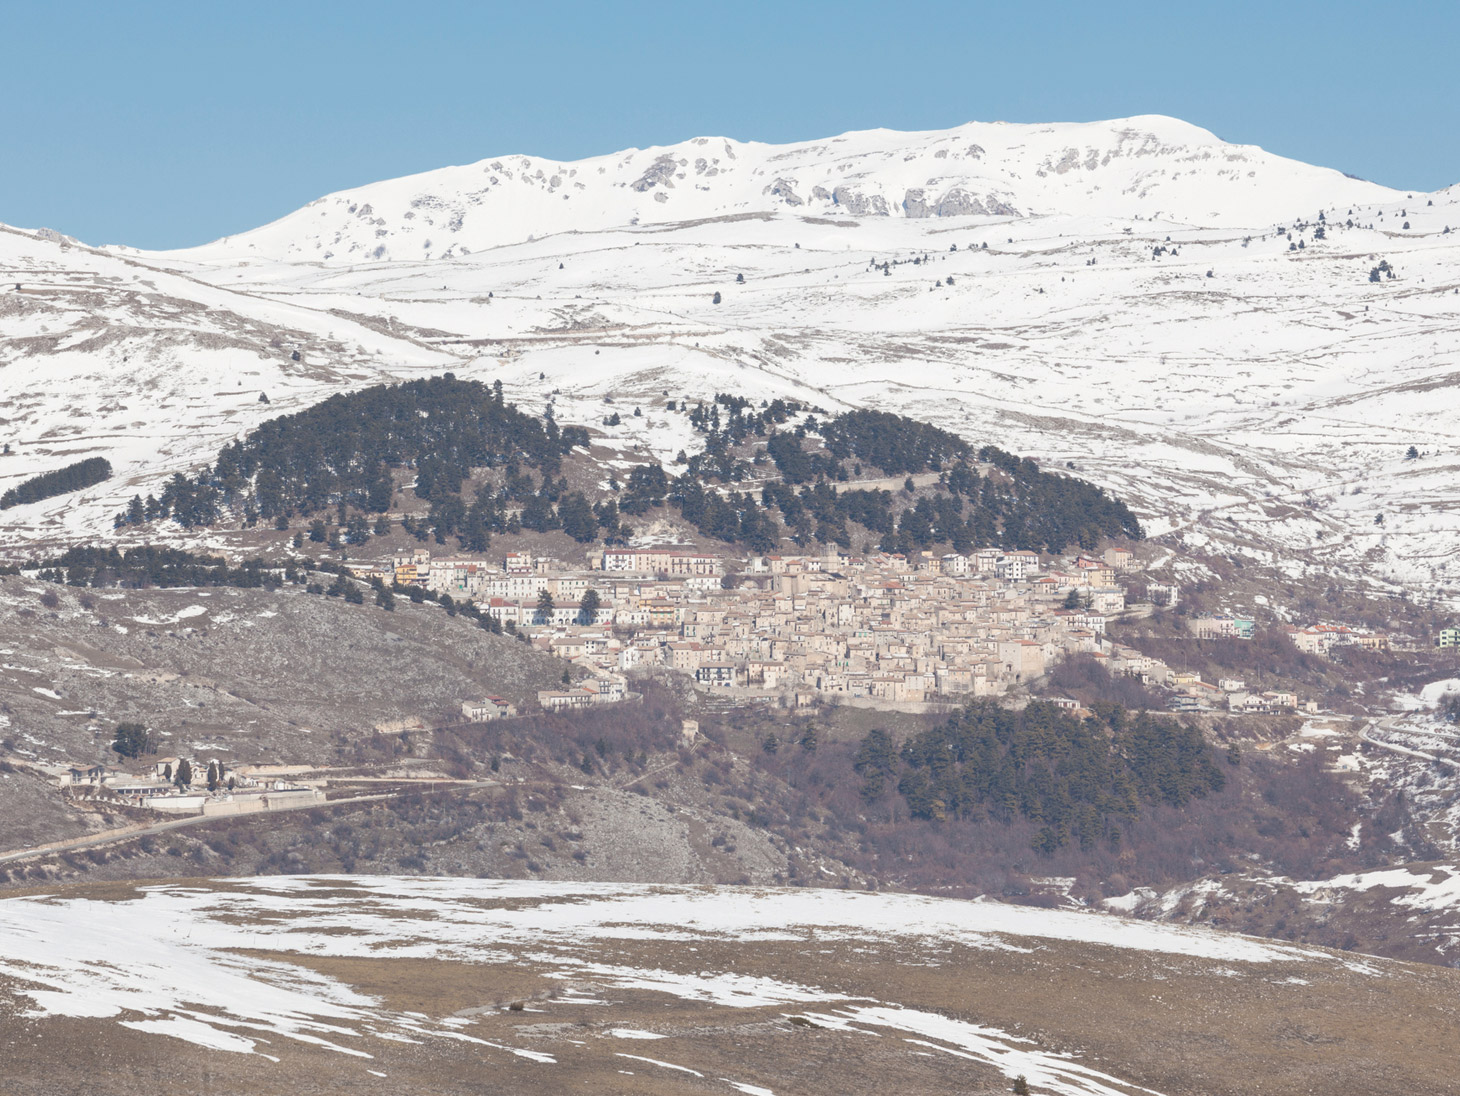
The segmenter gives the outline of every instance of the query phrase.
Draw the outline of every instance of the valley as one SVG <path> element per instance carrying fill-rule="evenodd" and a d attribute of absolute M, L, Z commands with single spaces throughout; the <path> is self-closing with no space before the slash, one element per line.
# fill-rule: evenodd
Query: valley
<path fill-rule="evenodd" d="M 185 250 L 153 251 L 0 225 L 0 1088 L 71 1093 L 104 1073 L 112 1091 L 733 1092 L 1009 1092 L 1086 1096 L 1458 1090 L 1447 1066 L 1454 1030 L 1460 742 L 1460 447 L 1460 191 L 1399 192 L 1152 115 L 1094 123 L 865 131 L 783 146 L 708 137 L 570 162 L 506 155 L 330 194 L 271 224 Z"/>

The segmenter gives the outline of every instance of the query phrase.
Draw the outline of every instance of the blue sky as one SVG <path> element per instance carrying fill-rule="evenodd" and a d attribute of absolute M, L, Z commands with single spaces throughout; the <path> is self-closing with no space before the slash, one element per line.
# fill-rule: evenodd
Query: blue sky
<path fill-rule="evenodd" d="M 61 230 L 93 243 L 183 247 L 265 223 L 327 192 L 370 181 L 513 152 L 565 159 L 711 134 L 766 141 L 806 139 L 859 128 L 933 129 L 973 120 L 1078 121 L 1154 112 L 1182 117 L 1222 136 L 1403 188 L 1434 189 L 1460 181 L 1460 3 L 1099 3 L 809 3 L 713 2 L 498 4 L 376 2 L 108 3 L 0 0 L 0 93 L 6 106 L 0 137 L 0 222 Z"/>

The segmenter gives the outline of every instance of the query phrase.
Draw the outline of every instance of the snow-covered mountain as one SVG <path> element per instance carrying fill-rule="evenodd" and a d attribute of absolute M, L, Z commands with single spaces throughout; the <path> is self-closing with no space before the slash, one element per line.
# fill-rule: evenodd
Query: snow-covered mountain
<path fill-rule="evenodd" d="M 221 439 L 340 389 L 434 370 L 501 380 L 522 406 L 593 426 L 610 443 L 671 455 L 693 441 L 664 399 L 733 390 L 764 399 L 783 394 L 829 407 L 886 406 L 1076 471 L 1129 497 L 1153 533 L 1287 570 L 1334 569 L 1429 590 L 1460 589 L 1460 503 L 1452 488 L 1460 462 L 1460 192 L 1398 192 L 1238 145 L 1171 119 L 1147 117 L 1086 125 L 972 125 L 937 133 L 864 132 L 807 144 L 768 146 L 707 139 L 567 164 L 513 156 L 360 188 L 326 198 L 257 231 L 178 253 L 89 248 L 50 234 L 0 232 L 0 379 L 6 403 L 0 485 L 86 455 L 108 455 L 120 474 L 81 496 L 6 510 L 0 538 L 103 534 L 126 497 L 214 454 Z M 645 411 L 601 428 L 605 396 Z"/>
<path fill-rule="evenodd" d="M 1076 215 L 1159 220 L 1191 225 L 1260 225 L 1328 205 L 1385 202 L 1399 196 L 1381 187 L 1245 146 L 1227 144 L 1201 128 L 1168 117 L 1147 116 L 1106 122 L 1039 125 L 972 123 L 947 131 L 912 133 L 876 130 L 781 146 L 711 137 L 568 163 L 515 154 L 340 191 L 262 228 L 196 250 L 195 254 L 344 263 L 452 258 L 547 235 L 779 211 L 818 217 L 938 218 Z"/>

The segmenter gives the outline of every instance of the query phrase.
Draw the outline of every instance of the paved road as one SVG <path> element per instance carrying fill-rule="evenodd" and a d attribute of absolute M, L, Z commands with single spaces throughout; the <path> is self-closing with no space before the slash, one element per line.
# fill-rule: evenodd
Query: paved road
<path fill-rule="evenodd" d="M 1394 725 L 1403 717 L 1393 716 L 1370 721 L 1360 737 L 1364 743 L 1393 753 L 1444 765 L 1452 769 L 1460 769 L 1460 763 L 1439 755 L 1395 744 L 1373 737 L 1374 731 L 1385 732 L 1394 730 Z"/>
<path fill-rule="evenodd" d="M 234 818 L 263 818 L 283 812 L 389 799 L 405 793 L 390 792 L 333 800 L 279 806 L 269 810 L 237 815 L 192 815 L 164 820 L 143 827 L 104 831 L 99 833 L 36 847 L 0 853 L 0 863 L 110 844 L 143 836 L 210 822 Z"/>
<path fill-rule="evenodd" d="M 391 799 L 419 790 L 446 787 L 464 790 L 501 786 L 502 780 L 467 780 L 431 779 L 414 780 L 407 778 L 395 783 L 411 783 L 411 787 L 393 791 L 281 806 L 263 811 L 232 815 L 191 815 L 163 820 L 140 828 L 115 829 L 45 845 L 0 853 L 0 864 L 35 857 L 100 846 L 204 823 L 236 818 L 263 819 L 287 811 L 323 808 Z"/>

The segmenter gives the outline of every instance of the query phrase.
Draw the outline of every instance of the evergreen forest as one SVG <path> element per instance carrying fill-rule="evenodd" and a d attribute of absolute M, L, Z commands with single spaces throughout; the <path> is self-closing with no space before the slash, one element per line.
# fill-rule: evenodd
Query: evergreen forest
<path fill-rule="evenodd" d="M 562 464 L 590 442 L 586 429 L 528 415 L 504 400 L 500 381 L 491 386 L 446 376 L 367 388 L 267 422 L 221 450 L 216 461 L 191 476 L 176 475 L 155 495 L 135 497 L 116 523 L 136 526 L 168 518 L 188 527 L 268 521 L 285 530 L 292 519 L 335 511 L 351 545 L 369 540 L 365 514 L 382 514 L 398 504 L 402 481 L 430 507 L 425 517 L 408 515 L 402 526 L 418 538 L 483 553 L 495 534 L 560 530 L 581 543 L 624 543 L 634 531 L 627 520 L 670 507 L 704 536 L 760 553 L 779 551 L 787 537 L 803 550 L 816 544 L 907 553 L 939 549 L 965 553 L 980 547 L 1045 551 L 1092 550 L 1104 537 L 1141 537 L 1140 523 L 1124 503 L 1077 477 L 1043 471 L 1036 462 L 987 446 L 978 449 L 946 430 L 889 412 L 858 409 L 834 416 L 782 399 L 760 403 L 725 392 L 692 408 L 669 400 L 665 411 L 685 415 L 704 439 L 704 450 L 666 465 L 639 464 L 600 498 L 570 488 Z M 326 540 L 323 522 L 315 517 L 310 539 Z M 900 490 L 878 481 L 906 476 Z"/>
<path fill-rule="evenodd" d="M 104 458 L 96 457 L 80 461 L 50 472 L 39 474 L 4 492 L 0 499 L 0 509 L 7 509 L 14 506 L 38 501 L 79 490 L 104 481 L 112 476 L 111 464 Z"/>

